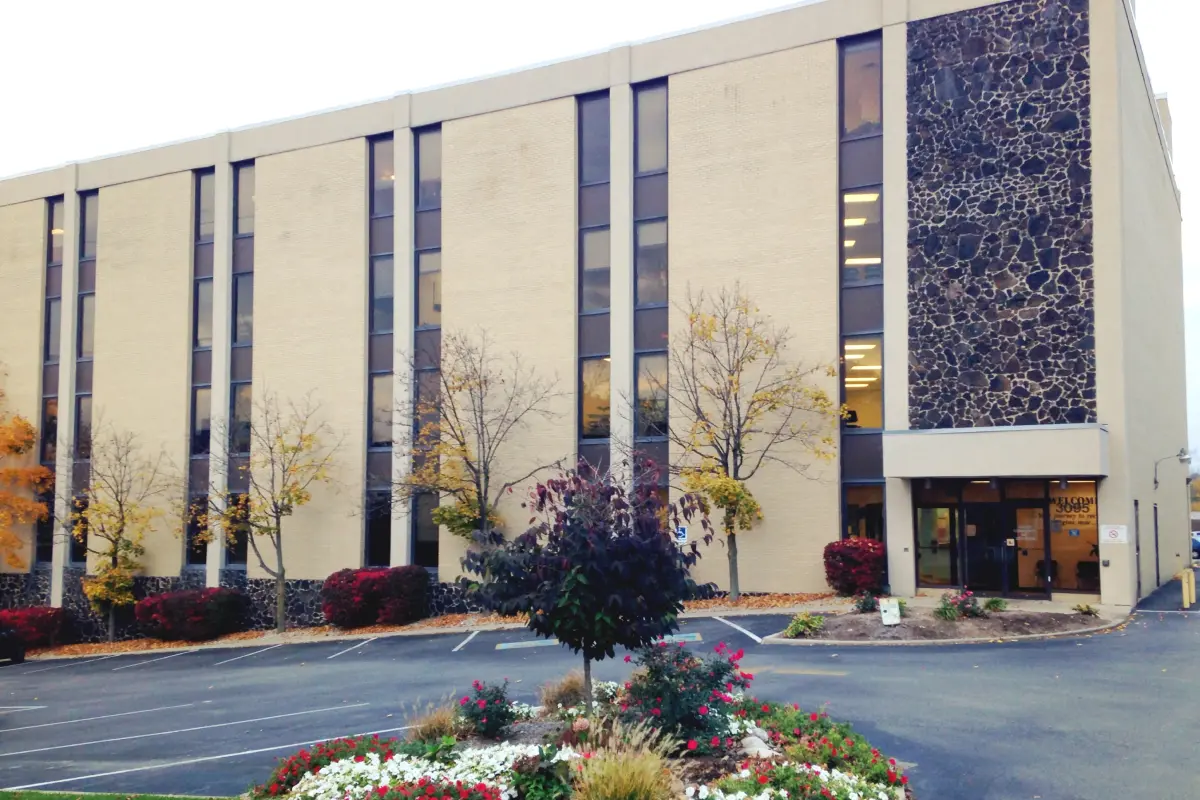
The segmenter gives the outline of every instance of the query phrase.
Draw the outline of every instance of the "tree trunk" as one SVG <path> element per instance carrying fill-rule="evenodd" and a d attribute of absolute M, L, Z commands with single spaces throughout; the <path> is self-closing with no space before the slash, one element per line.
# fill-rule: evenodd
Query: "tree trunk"
<path fill-rule="evenodd" d="M 275 529 L 272 535 L 276 553 L 276 631 L 280 633 L 285 632 L 287 627 L 286 614 L 286 581 L 284 563 L 282 552 L 282 541 L 281 532 L 282 516 L 277 514 L 274 518 Z"/>
<path fill-rule="evenodd" d="M 727 530 L 728 556 L 730 579 L 730 586 L 729 595 L 731 601 L 736 602 L 740 596 L 740 592 L 738 572 L 737 547 L 737 535 L 731 530 Z"/>
<path fill-rule="evenodd" d="M 591 659 L 584 655 L 584 662 L 585 706 L 585 716 L 591 719 L 593 711 L 593 689 L 591 669 Z"/>
<path fill-rule="evenodd" d="M 116 608 L 114 604 L 110 603 L 108 608 L 107 623 L 107 638 L 110 643 L 115 641 L 115 626 Z"/>

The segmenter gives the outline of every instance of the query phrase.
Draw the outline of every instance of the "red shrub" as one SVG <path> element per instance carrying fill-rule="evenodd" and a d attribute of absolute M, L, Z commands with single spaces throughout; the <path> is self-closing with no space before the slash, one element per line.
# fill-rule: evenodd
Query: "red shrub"
<path fill-rule="evenodd" d="M 12 628 L 27 647 L 42 647 L 56 644 L 66 624 L 66 612 L 63 608 L 43 607 L 30 607 L 10 610 L 0 610 L 0 625 Z"/>
<path fill-rule="evenodd" d="M 849 596 L 865 591 L 878 594 L 882 590 L 886 563 L 885 545 L 877 541 L 863 538 L 853 538 L 829 543 L 824 549 L 824 562 L 828 584 L 840 595 Z"/>
<path fill-rule="evenodd" d="M 374 624 L 405 624 L 425 617 L 428 612 L 428 573 L 419 565 L 389 568 L 345 569 L 330 575 L 322 589 L 323 610 L 327 620 L 338 627 L 353 628 Z"/>
<path fill-rule="evenodd" d="M 135 604 L 135 615 L 140 629 L 148 636 L 159 639 L 197 641 L 207 640 L 245 629 L 245 619 L 248 602 L 246 597 L 236 590 L 224 588 L 209 588 L 164 593 L 148 597 Z"/>

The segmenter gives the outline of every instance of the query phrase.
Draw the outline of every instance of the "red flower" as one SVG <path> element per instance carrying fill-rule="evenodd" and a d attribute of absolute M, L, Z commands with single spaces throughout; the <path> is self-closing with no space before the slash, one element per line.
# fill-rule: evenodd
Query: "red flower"
<path fill-rule="evenodd" d="M 698 713 L 703 716 L 703 715 L 707 715 L 708 711 L 707 707 L 702 705 L 698 709 Z"/>
<path fill-rule="evenodd" d="M 661 712 L 659 708 L 653 708 L 650 713 L 654 716 L 660 716 Z"/>
<path fill-rule="evenodd" d="M 694 740 L 689 740 L 687 743 L 687 750 L 696 750 L 699 744 Z"/>
<path fill-rule="evenodd" d="M 627 655 L 623 658 L 625 663 L 630 663 L 631 661 L 631 656 Z"/>
<path fill-rule="evenodd" d="M 905 786 L 908 782 L 908 777 L 906 776 L 901 776 L 900 779 L 900 783 Z"/>
<path fill-rule="evenodd" d="M 720 736 L 714 736 L 711 741 L 711 745 L 714 747 L 718 747 L 720 744 Z"/>
<path fill-rule="evenodd" d="M 765 713 L 769 713 L 770 709 L 769 705 L 767 704 L 763 704 L 762 707 L 762 711 Z"/>
<path fill-rule="evenodd" d="M 759 775 L 758 780 L 759 784 L 764 784 L 768 783 L 769 779 L 766 775 Z"/>
<path fill-rule="evenodd" d="M 819 715 L 815 712 L 810 715 L 810 720 L 814 722 L 818 721 L 819 717 Z"/>
<path fill-rule="evenodd" d="M 486 700 L 481 699 L 477 702 L 477 706 L 481 709 L 482 709 L 486 708 L 487 704 Z"/>

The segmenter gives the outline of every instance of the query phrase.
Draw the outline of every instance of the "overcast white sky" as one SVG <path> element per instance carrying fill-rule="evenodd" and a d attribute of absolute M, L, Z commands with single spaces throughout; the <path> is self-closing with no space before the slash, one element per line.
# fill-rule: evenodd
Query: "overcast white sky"
<path fill-rule="evenodd" d="M 59 0 L 51 2 L 0 0 L 0 177 L 357 102 L 579 54 L 779 7 L 779 0 L 607 0 L 600 4 L 563 0 L 345 0 L 303 3 L 290 0 L 206 0 L 197 3 L 156 0 Z M 1175 120 L 1176 172 L 1184 194 L 1185 300 L 1188 312 L 1190 425 L 1192 442 L 1200 444 L 1200 236 L 1188 218 L 1189 198 L 1200 180 L 1195 149 L 1181 146 L 1197 139 L 1200 91 L 1194 70 L 1193 38 L 1178 16 L 1186 0 L 1137 0 L 1138 27 L 1156 92 L 1169 92 Z"/>

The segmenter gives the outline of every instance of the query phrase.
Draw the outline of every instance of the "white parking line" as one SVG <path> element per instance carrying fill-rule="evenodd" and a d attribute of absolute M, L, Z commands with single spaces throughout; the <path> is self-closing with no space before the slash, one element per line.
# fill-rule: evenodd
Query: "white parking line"
<path fill-rule="evenodd" d="M 467 644 L 474 638 L 478 635 L 479 631 L 477 630 L 471 632 L 465 639 L 452 649 L 452 652 L 458 652 Z"/>
<path fill-rule="evenodd" d="M 194 706 L 194 702 L 186 704 L 123 712 L 86 718 L 74 719 L 5 729 L 5 734 L 17 731 L 61 725 L 79 723 L 111 718 L 184 708 Z"/>
<path fill-rule="evenodd" d="M 375 640 L 378 637 L 374 637 L 363 641 L 353 646 L 327 657 L 327 660 L 335 658 L 343 654 L 350 652 L 366 645 Z"/>
<path fill-rule="evenodd" d="M 93 659 L 82 661 L 77 661 L 59 665 L 26 671 L 18 674 L 22 676 L 31 674 L 60 669 L 106 660 L 117 657 L 118 653 Z"/>
<path fill-rule="evenodd" d="M 281 643 L 261 649 L 232 658 L 217 662 L 212 666 L 217 666 L 233 662 L 241 659 L 246 658 L 283 646 L 283 644 Z"/>
<path fill-rule="evenodd" d="M 763 639 L 747 629 L 728 620 L 718 616 L 714 616 L 713 618 L 746 635 L 757 643 L 761 644 Z"/>
<path fill-rule="evenodd" d="M 333 711 L 338 711 L 370 705 L 368 702 L 332 707 L 233 721 L 160 732 L 133 735 L 121 737 L 45 747 L 19 751 L 0 753 L 0 757 L 6 757 L 108 743 L 176 734 L 272 720 Z"/>
<path fill-rule="evenodd" d="M 189 651 L 181 651 L 157 658 L 145 660 L 115 668 L 111 671 L 117 671 L 131 668 L 159 661 L 164 660 L 191 653 L 198 652 L 194 649 Z"/>
<path fill-rule="evenodd" d="M 342 734 L 305 740 L 305 741 L 212 756 L 201 757 L 172 762 L 142 766 L 112 771 L 18 786 L 6 787 L 0 791 L 12 791 L 30 789 L 107 777 L 214 761 L 244 756 L 310 746 L 317 742 L 350 737 L 368 736 L 378 734 L 391 733 L 409 730 L 412 726 L 401 727 L 348 734 Z"/>

